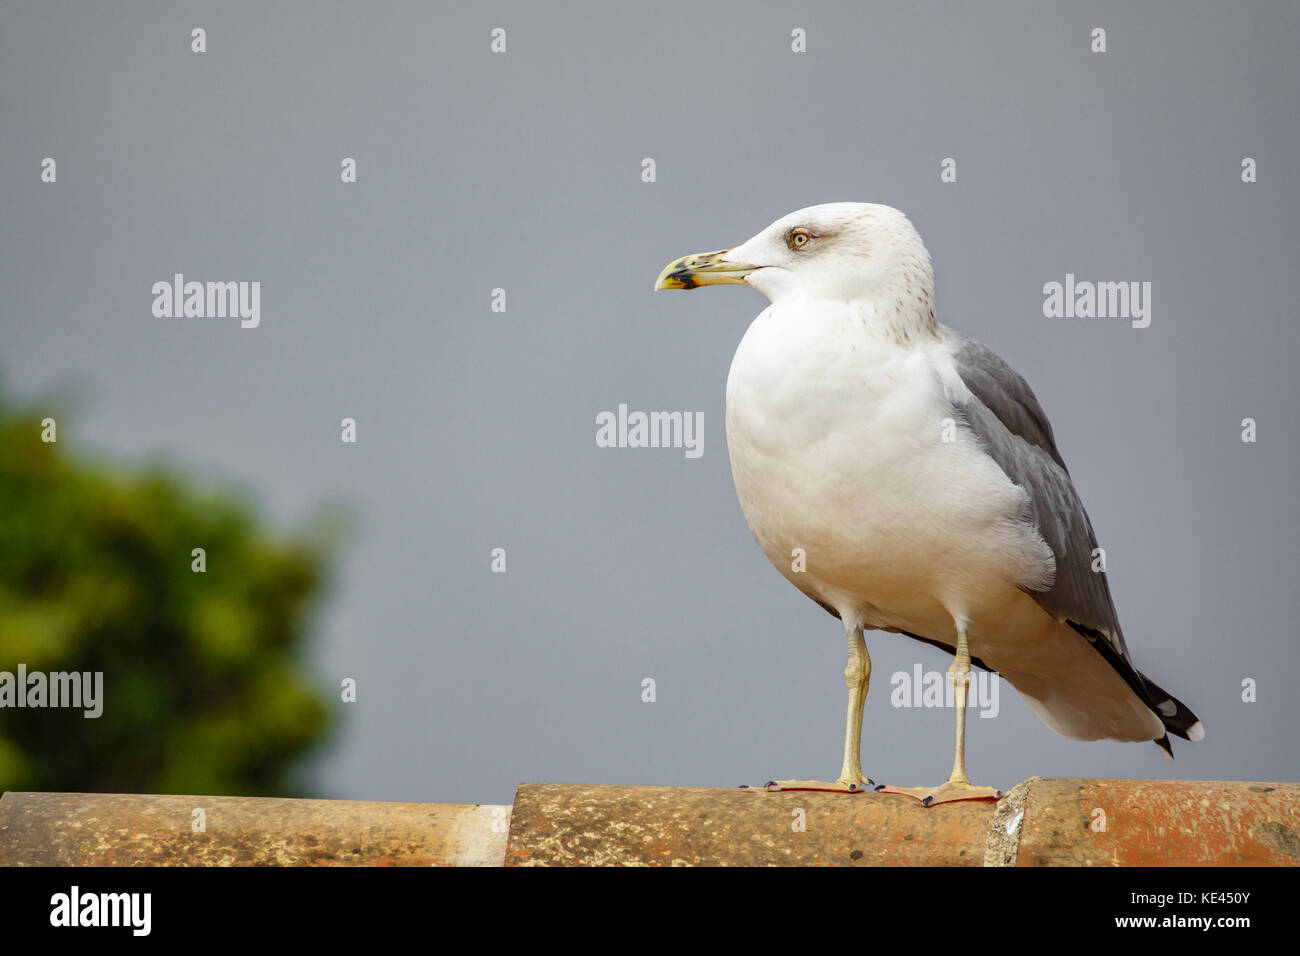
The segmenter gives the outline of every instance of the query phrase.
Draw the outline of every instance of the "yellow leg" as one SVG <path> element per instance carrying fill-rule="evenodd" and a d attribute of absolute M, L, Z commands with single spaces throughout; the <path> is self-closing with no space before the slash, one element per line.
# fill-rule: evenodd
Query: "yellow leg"
<path fill-rule="evenodd" d="M 874 786 L 873 782 L 863 775 L 860 760 L 861 730 L 864 706 L 869 684 L 871 664 L 861 627 L 855 627 L 847 631 L 848 643 L 848 660 L 844 673 L 848 694 L 844 751 L 840 776 L 834 783 L 814 780 L 786 780 L 769 782 L 765 789 L 770 791 L 785 790 L 827 790 L 841 792 L 862 792 Z"/>
<path fill-rule="evenodd" d="M 969 785 L 969 781 L 966 775 L 964 755 L 967 697 L 970 679 L 970 658 L 966 633 L 963 629 L 958 636 L 958 645 L 955 659 L 948 671 L 948 680 L 954 687 L 956 722 L 954 763 L 949 783 Z"/>
<path fill-rule="evenodd" d="M 872 786 L 872 782 L 863 775 L 860 759 L 861 733 L 864 705 L 869 686 L 871 665 L 862 630 L 856 627 L 848 634 L 849 654 L 844 674 L 848 695 L 844 752 L 841 773 L 836 782 L 848 788 Z"/>
<path fill-rule="evenodd" d="M 878 792 L 903 794 L 918 798 L 927 806 L 963 800 L 996 799 L 1002 795 L 1000 790 L 972 785 L 966 774 L 964 755 L 967 699 L 971 662 L 965 628 L 958 631 L 956 656 L 948 671 L 949 682 L 953 685 L 956 716 L 955 749 L 952 773 L 945 783 L 937 787 L 920 787 L 910 788 L 886 786 L 878 788 Z"/>

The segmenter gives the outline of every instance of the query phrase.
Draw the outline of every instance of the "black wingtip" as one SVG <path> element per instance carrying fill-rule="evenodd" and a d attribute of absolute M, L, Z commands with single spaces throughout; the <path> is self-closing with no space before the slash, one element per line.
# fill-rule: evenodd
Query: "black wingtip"
<path fill-rule="evenodd" d="M 1193 742 L 1203 739 L 1205 732 L 1196 715 L 1183 703 L 1133 667 L 1127 656 L 1120 652 L 1103 633 L 1072 621 L 1066 621 L 1072 628 L 1089 640 L 1090 645 L 1109 663 L 1135 693 L 1151 710 L 1161 722 L 1168 733 Z M 1167 740 L 1163 743 L 1157 741 L 1172 759 L 1171 749 Z"/>
<path fill-rule="evenodd" d="M 1186 705 L 1153 682 L 1145 674 L 1137 673 L 1147 691 L 1148 701 L 1168 732 L 1186 740 L 1197 741 L 1203 738 L 1204 732 L 1197 717 Z"/>
<path fill-rule="evenodd" d="M 1153 741 L 1157 745 L 1163 750 L 1170 761 L 1174 761 L 1172 746 L 1167 734 Z"/>

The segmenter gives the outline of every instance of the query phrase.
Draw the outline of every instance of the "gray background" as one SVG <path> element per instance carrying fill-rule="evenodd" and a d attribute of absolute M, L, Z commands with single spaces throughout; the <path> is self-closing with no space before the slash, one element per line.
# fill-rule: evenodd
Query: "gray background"
<path fill-rule="evenodd" d="M 1005 684 L 998 719 L 972 721 L 967 759 L 976 782 L 1008 786 L 1030 774 L 1295 780 L 1299 759 L 1296 634 L 1297 325 L 1293 305 L 1300 227 L 1295 183 L 1298 8 L 1293 4 L 1099 4 L 1087 12 L 1034 4 L 491 4 L 5 4 L 0 32 L 0 364 L 11 392 L 81 396 L 65 442 L 124 461 L 163 454 L 218 482 L 252 490 L 275 524 L 288 529 L 331 498 L 353 507 L 357 528 L 321 616 L 313 659 L 325 683 L 357 677 L 360 702 L 341 705 L 337 738 L 313 771 L 324 793 L 355 798 L 508 802 L 520 780 L 722 785 L 837 773 L 842 739 L 844 646 L 840 625 L 782 580 L 750 538 L 732 488 L 723 429 L 723 387 L 733 349 L 765 301 L 747 289 L 651 295 L 651 282 L 670 257 L 735 244 L 793 208 L 839 199 L 891 203 L 914 219 L 936 262 L 939 318 L 999 350 L 1038 390 L 1108 555 L 1112 588 L 1138 665 L 1199 712 L 1209 736 L 1168 764 L 1153 745 L 1071 742 L 1052 734 Z M 889 674 L 948 666 L 942 653 L 893 635 L 868 634 L 875 668 L 864 728 L 863 768 L 879 782 L 938 783 L 950 767 L 952 711 L 891 708 Z M 153 318 L 151 284 L 179 270 L 196 279 L 262 280 L 262 324 Z M 1043 318 L 1041 286 L 1069 272 L 1083 279 L 1152 281 L 1153 324 Z M 617 406 L 704 412 L 705 454 L 596 448 L 594 415 Z M 360 183 L 339 183 L 341 157 L 357 157 Z M 1108 28 L 1109 53 L 1089 53 L 1091 27 Z M 492 27 L 508 29 L 509 53 L 488 53 Z M 38 181 L 43 156 L 58 159 L 58 185 Z M 358 445 L 338 441 L 343 416 L 359 421 Z M 507 548 L 509 573 L 489 573 L 489 551 Z M 1260 182 L 1240 183 L 1241 157 L 1258 160 Z M 191 27 L 208 29 L 208 53 L 189 52 Z M 1242 417 L 1259 420 L 1259 443 L 1239 441 Z M 1260 680 L 1258 704 L 1240 702 L 1242 678 Z M 939 161 L 956 157 L 958 183 L 940 184 Z M 808 30 L 808 53 L 789 52 L 794 26 Z M 507 288 L 509 312 L 488 310 L 495 286 Z M 645 156 L 657 159 L 658 183 L 640 182 Z M 641 703 L 642 678 L 657 680 L 658 702 Z"/>

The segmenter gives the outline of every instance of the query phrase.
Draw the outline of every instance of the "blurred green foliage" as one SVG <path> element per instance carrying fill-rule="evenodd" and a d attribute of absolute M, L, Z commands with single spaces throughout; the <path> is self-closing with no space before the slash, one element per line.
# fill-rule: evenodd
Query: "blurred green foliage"
<path fill-rule="evenodd" d="M 229 492 L 210 493 L 166 467 L 153 465 L 131 474 L 66 455 L 66 418 L 57 414 L 58 443 L 42 441 L 42 413 L 8 403 L 0 390 L 0 670 L 103 672 L 103 716 L 88 720 L 80 709 L 0 709 L 0 790 L 303 795 L 292 775 L 299 758 L 322 739 L 327 723 L 326 696 L 301 662 L 312 606 L 324 583 L 332 543 L 325 526 L 297 541 L 276 541 L 258 525 L 253 509 Z M 192 571 L 194 548 L 206 550 L 206 572 Z"/>

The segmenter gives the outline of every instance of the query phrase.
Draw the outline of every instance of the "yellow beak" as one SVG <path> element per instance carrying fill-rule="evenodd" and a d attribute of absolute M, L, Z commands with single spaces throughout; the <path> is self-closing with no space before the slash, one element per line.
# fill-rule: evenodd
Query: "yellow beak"
<path fill-rule="evenodd" d="M 689 255 L 671 262 L 663 269 L 655 283 L 654 290 L 678 289 L 687 290 L 706 285 L 744 284 L 745 277 L 760 267 L 747 264 L 721 261 L 729 250 L 721 250 L 714 252 Z"/>

